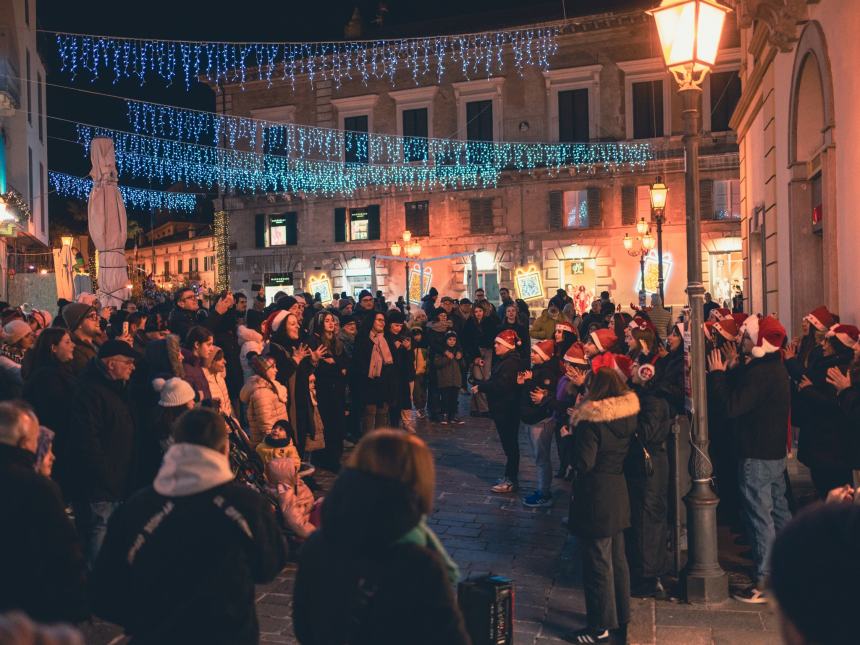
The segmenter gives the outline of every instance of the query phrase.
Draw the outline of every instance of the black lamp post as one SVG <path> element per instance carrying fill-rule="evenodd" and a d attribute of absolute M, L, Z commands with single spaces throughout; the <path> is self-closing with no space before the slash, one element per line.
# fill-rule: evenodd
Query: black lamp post
<path fill-rule="evenodd" d="M 664 285 L 663 262 L 662 229 L 665 205 L 667 199 L 668 187 L 663 183 L 662 179 L 659 175 L 649 189 L 652 217 L 656 224 L 658 261 L 658 290 L 662 305 L 665 306 Z"/>
<path fill-rule="evenodd" d="M 623 242 L 624 247 L 627 253 L 633 257 L 639 257 L 640 265 L 640 273 L 641 283 L 639 295 L 639 303 L 640 307 L 644 307 L 646 303 L 646 297 L 647 295 L 645 277 L 645 259 L 648 254 L 654 247 L 655 241 L 648 227 L 643 217 L 637 225 L 637 230 L 640 234 L 635 240 L 626 233 Z M 633 245 L 636 240 L 640 243 L 638 249 Z"/>

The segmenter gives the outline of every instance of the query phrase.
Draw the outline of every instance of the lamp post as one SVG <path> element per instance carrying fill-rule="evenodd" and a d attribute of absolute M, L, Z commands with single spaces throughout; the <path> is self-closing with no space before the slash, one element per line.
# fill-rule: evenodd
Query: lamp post
<path fill-rule="evenodd" d="M 714 0 L 662 0 L 660 6 L 647 12 L 654 17 L 666 66 L 678 83 L 683 105 L 684 142 L 686 161 L 685 182 L 688 295 L 690 311 L 690 369 L 692 412 L 691 490 L 685 499 L 688 511 L 689 550 L 685 578 L 688 602 L 710 603 L 725 600 L 728 595 L 728 580 L 718 561 L 716 508 L 719 501 L 711 484 L 713 468 L 708 453 L 709 438 L 708 429 L 703 325 L 704 287 L 702 281 L 699 186 L 699 142 L 701 85 L 716 60 L 723 24 L 729 9 Z"/>
<path fill-rule="evenodd" d="M 662 306 L 665 306 L 664 287 L 663 261 L 662 230 L 664 211 L 667 198 L 668 188 L 663 182 L 659 175 L 654 183 L 650 186 L 649 190 L 652 213 L 652 217 L 656 224 L 658 259 L 658 290 Z"/>
<path fill-rule="evenodd" d="M 631 238 L 629 234 L 625 234 L 623 241 L 624 248 L 629 255 L 633 257 L 639 257 L 640 265 L 640 273 L 641 283 L 639 295 L 639 306 L 644 307 L 646 303 L 645 260 L 645 258 L 654 247 L 655 241 L 646 222 L 641 218 L 637 225 L 637 231 L 641 234 L 635 238 Z M 634 245 L 637 240 L 639 243 L 639 247 L 635 249 Z"/>
<path fill-rule="evenodd" d="M 405 268 L 405 299 L 407 312 L 410 310 L 410 295 L 409 291 L 410 261 L 421 253 L 421 245 L 417 241 L 413 241 L 411 231 L 405 230 L 402 234 L 402 238 L 403 244 L 401 245 L 399 241 L 395 241 L 390 248 L 391 256 L 399 257 L 404 250 L 406 255 Z M 419 280 L 423 279 L 423 276 L 419 276 Z"/>

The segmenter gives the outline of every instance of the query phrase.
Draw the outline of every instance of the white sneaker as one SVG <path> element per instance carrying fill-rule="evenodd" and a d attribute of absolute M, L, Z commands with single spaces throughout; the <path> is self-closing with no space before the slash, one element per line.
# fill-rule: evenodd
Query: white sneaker
<path fill-rule="evenodd" d="M 502 478 L 495 485 L 491 487 L 491 491 L 495 493 L 504 494 L 515 492 L 518 486 L 506 478 Z"/>

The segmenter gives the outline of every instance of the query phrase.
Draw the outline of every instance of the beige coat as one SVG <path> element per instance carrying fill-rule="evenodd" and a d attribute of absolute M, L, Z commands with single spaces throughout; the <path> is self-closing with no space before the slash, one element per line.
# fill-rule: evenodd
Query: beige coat
<path fill-rule="evenodd" d="M 275 381 L 270 383 L 266 379 L 254 374 L 245 384 L 240 393 L 240 400 L 248 406 L 247 415 L 251 444 L 254 449 L 271 430 L 276 421 L 289 419 L 287 411 L 287 390 L 283 385 Z"/>

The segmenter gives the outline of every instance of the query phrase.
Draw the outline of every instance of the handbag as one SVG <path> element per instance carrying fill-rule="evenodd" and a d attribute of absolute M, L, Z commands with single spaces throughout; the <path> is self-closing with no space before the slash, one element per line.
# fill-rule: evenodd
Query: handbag
<path fill-rule="evenodd" d="M 649 477 L 654 474 L 654 467 L 651 455 L 644 443 L 639 436 L 638 432 L 634 432 L 634 437 L 641 449 L 643 456 L 643 463 L 645 474 Z"/>

